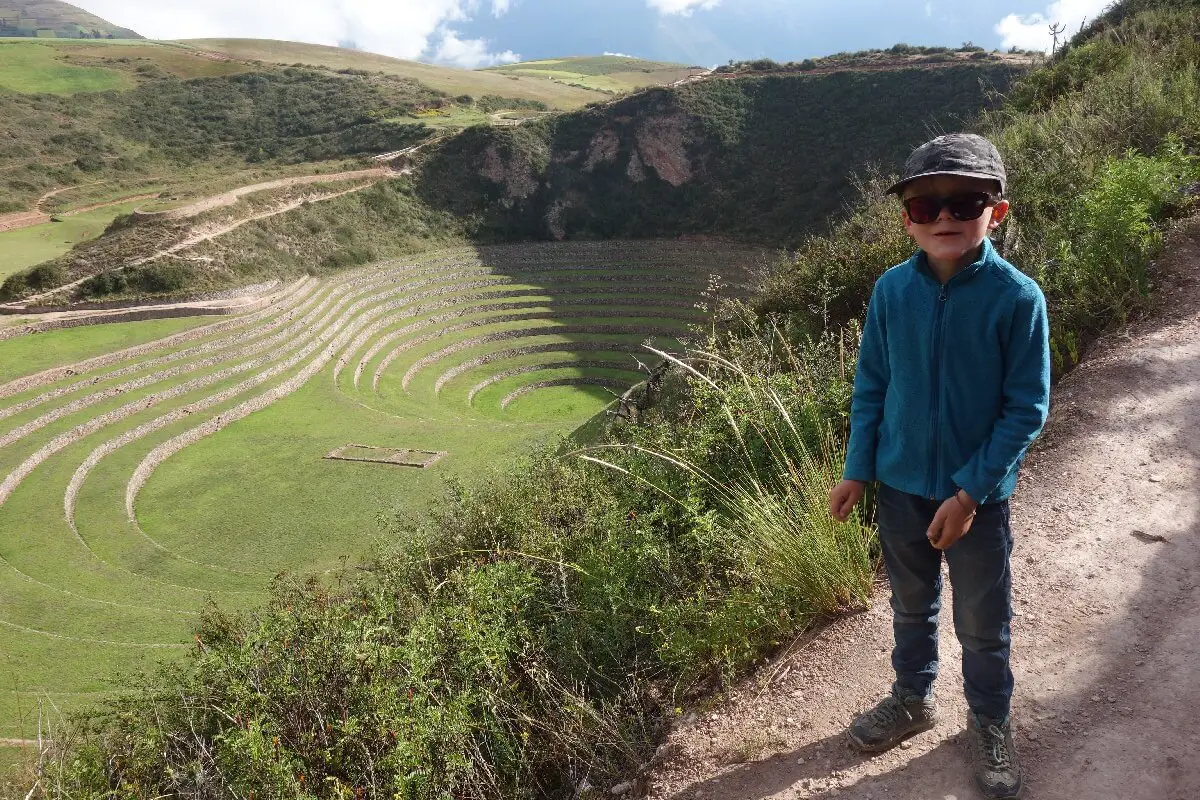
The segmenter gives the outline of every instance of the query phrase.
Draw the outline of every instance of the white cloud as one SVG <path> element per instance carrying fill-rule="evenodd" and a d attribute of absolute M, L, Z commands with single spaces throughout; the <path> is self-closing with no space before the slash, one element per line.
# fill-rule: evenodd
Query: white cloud
<path fill-rule="evenodd" d="M 1001 36 L 1003 46 L 1007 48 L 1015 46 L 1024 49 L 1050 51 L 1054 39 L 1049 30 L 1050 24 L 1061 24 L 1065 30 L 1059 37 L 1060 44 L 1079 30 L 1084 21 L 1094 19 L 1111 4 L 1111 0 L 1059 0 L 1051 3 L 1043 12 L 1023 16 L 1011 14 L 1003 18 L 993 29 Z"/>
<path fill-rule="evenodd" d="M 924 4 L 924 13 L 927 18 L 931 18 L 934 13 L 934 6 L 932 0 L 927 0 Z"/>
<path fill-rule="evenodd" d="M 687 16 L 697 9 L 706 10 L 717 6 L 722 0 L 646 0 L 648 6 L 662 14 L 675 14 Z"/>
<path fill-rule="evenodd" d="M 472 39 L 461 39 L 453 31 L 447 31 L 443 36 L 435 52 L 434 60 L 438 62 L 469 69 L 521 61 L 520 56 L 509 50 L 498 53 L 488 51 L 488 41 L 482 38 Z"/>
<path fill-rule="evenodd" d="M 624 58 L 631 59 L 636 59 L 641 60 L 636 56 L 618 52 L 614 52 L 604 51 L 603 56 Z"/>
<path fill-rule="evenodd" d="M 441 60 L 458 65 L 503 63 L 516 56 L 509 51 L 490 53 L 486 40 L 459 40 L 453 24 L 469 20 L 486 5 L 496 17 L 506 13 L 517 0 L 291 0 L 285 7 L 268 0 L 77 0 L 76 4 L 116 24 L 129 27 L 150 38 L 163 39 L 199 38 L 266 38 L 332 45 L 352 40 L 360 49 L 406 59 Z"/>

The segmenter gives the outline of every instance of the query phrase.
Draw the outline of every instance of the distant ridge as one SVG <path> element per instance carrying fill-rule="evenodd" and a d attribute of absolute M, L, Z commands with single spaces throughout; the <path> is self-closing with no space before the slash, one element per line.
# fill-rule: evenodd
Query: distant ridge
<path fill-rule="evenodd" d="M 570 86 L 615 94 L 623 93 L 648 87 L 666 85 L 707 73 L 708 69 L 675 63 L 653 61 L 626 56 L 605 55 L 601 56 L 576 56 L 529 61 L 488 68 L 484 71 L 508 75 L 538 78 Z"/>
<path fill-rule="evenodd" d="M 371 72 L 378 71 L 418 81 L 425 85 L 453 96 L 468 94 L 477 97 L 493 95 L 539 101 L 554 109 L 565 110 L 578 108 L 595 101 L 610 99 L 607 92 L 576 86 L 571 86 L 537 77 L 499 74 L 491 71 L 468 70 L 401 59 L 358 50 L 306 43 L 260 39 L 179 39 L 176 44 L 206 53 L 214 53 L 242 61 L 258 61 L 283 65 L 302 64 L 321 66 L 333 69 L 356 69 Z"/>
<path fill-rule="evenodd" d="M 43 38 L 140 39 L 144 38 L 133 30 L 115 25 L 76 6 L 57 0 L 0 0 L 0 37 L 32 37 Z"/>

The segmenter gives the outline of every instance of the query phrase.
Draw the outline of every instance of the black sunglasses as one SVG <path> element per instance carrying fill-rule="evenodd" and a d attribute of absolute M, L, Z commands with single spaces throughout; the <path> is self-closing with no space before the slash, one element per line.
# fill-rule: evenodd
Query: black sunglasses
<path fill-rule="evenodd" d="M 928 195 L 913 196 L 902 201 L 903 206 L 912 222 L 918 224 L 929 224 L 938 219 L 944 207 L 956 221 L 971 221 L 979 218 L 988 206 L 996 204 L 1000 200 L 999 196 L 984 192 L 966 192 L 944 197 Z"/>

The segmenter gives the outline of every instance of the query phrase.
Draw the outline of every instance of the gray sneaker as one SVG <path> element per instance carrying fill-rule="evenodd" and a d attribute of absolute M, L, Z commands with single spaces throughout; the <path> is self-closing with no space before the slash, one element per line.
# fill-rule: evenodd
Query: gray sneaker
<path fill-rule="evenodd" d="M 971 739 L 970 745 L 977 784 L 985 796 L 991 800 L 1011 800 L 1019 797 L 1022 789 L 1022 778 L 1011 730 L 1011 719 L 999 722 L 968 712 L 968 727 Z"/>
<path fill-rule="evenodd" d="M 933 698 L 926 699 L 904 692 L 898 693 L 895 689 L 873 708 L 860 715 L 848 729 L 848 736 L 852 746 L 862 752 L 881 752 L 891 748 L 910 736 L 930 729 L 937 724 L 937 712 Z"/>

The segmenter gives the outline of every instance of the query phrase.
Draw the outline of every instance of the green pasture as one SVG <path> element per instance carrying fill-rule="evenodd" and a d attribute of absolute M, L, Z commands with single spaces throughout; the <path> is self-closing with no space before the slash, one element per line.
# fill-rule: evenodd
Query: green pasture
<path fill-rule="evenodd" d="M 53 45 L 25 40 L 0 40 L 0 91 L 25 94 L 42 93 L 66 95 L 84 92 L 94 92 L 130 88 L 133 84 L 132 79 L 118 71 L 101 67 L 75 66 L 61 60 L 60 54 Z"/>
<path fill-rule="evenodd" d="M 31 696 L 64 709 L 77 708 L 112 688 L 114 675 L 184 653 L 197 612 L 209 597 L 229 609 L 254 607 L 279 571 L 335 575 L 360 563 L 382 532 L 381 515 L 419 513 L 440 497 L 449 476 L 470 480 L 514 462 L 536 445 L 556 442 L 602 412 L 613 398 L 608 389 L 590 385 L 556 385 L 529 391 L 501 409 L 502 399 L 534 381 L 609 380 L 617 391 L 642 379 L 630 355 L 652 331 L 660 345 L 675 346 L 698 316 L 686 301 L 704 288 L 710 256 L 673 245 L 662 259 L 645 246 L 617 245 L 612 250 L 528 249 L 528 259 L 489 258 L 466 248 L 341 275 L 294 299 L 127 361 L 76 374 L 0 399 L 0 452 L 0 477 L 27 474 L 0 506 L 0 739 L 31 732 Z M 0 342 L 0 381 L 215 321 L 207 318 L 80 328 Z M 288 386 L 303 373 L 299 389 L 172 454 L 154 471 L 135 499 L 136 521 L 125 514 L 127 488 L 146 456 L 198 425 L 232 414 L 248 399 Z M 332 450 L 350 444 L 446 452 L 446 457 L 428 469 L 327 459 Z M 313 361 L 338 352 L 345 363 L 335 380 L 336 361 Z M 63 504 L 71 486 L 78 487 L 70 518 Z M 375 389 L 373 373 L 397 349 Z M 541 348 L 523 355 L 504 355 L 520 347 Z"/>
<path fill-rule="evenodd" d="M 393 121 L 409 124 L 423 124 L 436 130 L 459 129 L 479 125 L 486 125 L 491 123 L 491 118 L 488 114 L 473 108 L 458 106 L 452 106 L 445 109 L 435 109 L 412 116 L 397 118 Z"/>
<path fill-rule="evenodd" d="M 98 238 L 116 216 L 131 213 L 140 203 L 134 202 L 104 208 L 69 216 L 60 217 L 58 221 L 0 233 L 0 280 L 14 273 L 64 254 L 77 244 Z"/>
<path fill-rule="evenodd" d="M 215 317 L 190 317 L 78 327 L 0 340 L 0 383 L 31 374 L 59 365 L 72 363 L 159 339 L 191 328 L 214 323 Z"/>
<path fill-rule="evenodd" d="M 538 78 L 608 93 L 626 92 L 650 86 L 670 84 L 698 71 L 684 65 L 615 56 L 597 56 L 536 60 L 489 68 L 485 71 L 528 78 Z"/>
<path fill-rule="evenodd" d="M 557 109 L 574 109 L 603 98 L 602 94 L 585 89 L 566 86 L 535 78 L 510 77 L 483 70 L 466 70 L 420 63 L 355 50 L 319 45 L 259 39 L 190 39 L 177 42 L 180 46 L 195 48 L 200 51 L 221 53 L 235 59 L 288 65 L 299 63 L 336 69 L 352 68 L 406 77 L 453 96 L 468 94 L 475 96 L 492 95 L 537 100 Z"/>
<path fill-rule="evenodd" d="M 172 44 L 145 40 L 58 40 L 51 43 L 62 55 L 65 60 L 74 63 L 93 61 L 94 65 L 136 74 L 138 67 L 154 66 L 181 79 L 213 77 L 255 71 L 255 66 L 239 61 L 207 58 L 189 49 Z"/>

